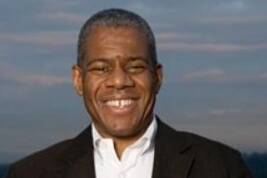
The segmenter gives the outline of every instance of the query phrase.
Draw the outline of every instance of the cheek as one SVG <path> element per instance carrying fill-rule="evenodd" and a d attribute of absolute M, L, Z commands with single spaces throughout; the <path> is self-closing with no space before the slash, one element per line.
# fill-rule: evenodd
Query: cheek
<path fill-rule="evenodd" d="M 99 80 L 96 79 L 91 77 L 87 77 L 83 83 L 84 89 L 84 98 L 85 98 L 87 103 L 91 103 L 95 101 L 97 97 L 98 92 L 100 87 L 100 83 Z"/>
<path fill-rule="evenodd" d="M 99 109 L 97 101 L 97 97 L 98 99 L 101 83 L 100 85 L 99 80 L 96 79 L 91 77 L 86 77 L 83 83 L 84 91 L 83 95 L 84 103 L 88 112 L 92 118 L 98 118 L 99 116 Z"/>
<path fill-rule="evenodd" d="M 138 84 L 143 90 L 143 92 L 150 93 L 152 92 L 153 88 L 153 83 L 154 83 L 152 75 L 149 73 L 147 73 L 141 76 L 136 78 L 136 83 L 138 83 Z"/>
<path fill-rule="evenodd" d="M 149 76 L 144 76 L 146 77 L 138 78 L 136 81 L 136 86 L 138 86 L 138 89 L 141 94 L 142 94 L 145 101 L 145 102 L 149 102 L 153 97 L 155 93 L 154 88 L 156 87 L 154 87 L 152 78 Z"/>

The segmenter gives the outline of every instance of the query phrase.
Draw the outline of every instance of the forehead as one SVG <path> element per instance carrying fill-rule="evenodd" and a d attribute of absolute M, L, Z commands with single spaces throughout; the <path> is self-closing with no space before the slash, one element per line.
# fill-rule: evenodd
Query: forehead
<path fill-rule="evenodd" d="M 87 37 L 86 52 L 88 60 L 95 58 L 114 58 L 121 57 L 119 58 L 132 57 L 137 57 L 148 58 L 149 53 L 148 52 L 148 44 L 147 37 L 141 31 L 136 28 L 130 27 L 114 27 L 99 26 L 93 27 L 90 31 L 90 35 Z"/>

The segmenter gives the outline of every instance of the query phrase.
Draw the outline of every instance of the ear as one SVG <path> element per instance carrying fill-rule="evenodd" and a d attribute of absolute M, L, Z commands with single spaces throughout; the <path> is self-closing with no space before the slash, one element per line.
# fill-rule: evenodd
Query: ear
<path fill-rule="evenodd" d="M 156 82 L 156 93 L 158 93 L 160 89 L 162 82 L 163 78 L 162 65 L 161 64 L 157 64 L 155 74 L 156 72 L 155 76 L 156 74 L 155 84 Z"/>
<path fill-rule="evenodd" d="M 82 96 L 83 94 L 83 90 L 82 75 L 82 69 L 77 65 L 73 65 L 72 68 L 72 82 L 75 89 L 78 95 Z"/>

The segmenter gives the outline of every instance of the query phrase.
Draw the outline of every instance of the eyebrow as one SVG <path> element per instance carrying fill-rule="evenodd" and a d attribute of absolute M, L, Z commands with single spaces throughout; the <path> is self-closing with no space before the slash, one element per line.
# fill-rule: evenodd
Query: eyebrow
<path fill-rule="evenodd" d="M 148 60 L 147 59 L 142 57 L 137 56 L 135 57 L 129 57 L 127 58 L 131 61 L 137 61 L 141 60 L 147 63 L 148 63 Z"/>
<path fill-rule="evenodd" d="M 104 58 L 96 58 L 89 60 L 86 66 L 88 66 L 92 64 L 92 63 L 99 62 L 108 62 L 108 59 Z"/>
<path fill-rule="evenodd" d="M 109 62 L 110 60 L 110 58 L 92 58 L 94 59 L 90 59 L 87 64 L 87 66 L 88 66 L 95 62 Z M 130 61 L 143 61 L 148 64 L 149 63 L 147 59 L 140 56 L 132 56 L 128 57 L 125 57 Z"/>

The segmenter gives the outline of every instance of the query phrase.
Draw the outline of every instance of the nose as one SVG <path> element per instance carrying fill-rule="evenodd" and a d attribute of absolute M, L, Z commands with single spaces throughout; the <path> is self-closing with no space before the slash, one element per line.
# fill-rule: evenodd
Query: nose
<path fill-rule="evenodd" d="M 119 67 L 118 67 L 112 71 L 106 81 L 106 86 L 109 87 L 113 87 L 119 90 L 125 88 L 134 86 L 134 82 L 131 77 L 126 71 Z"/>

